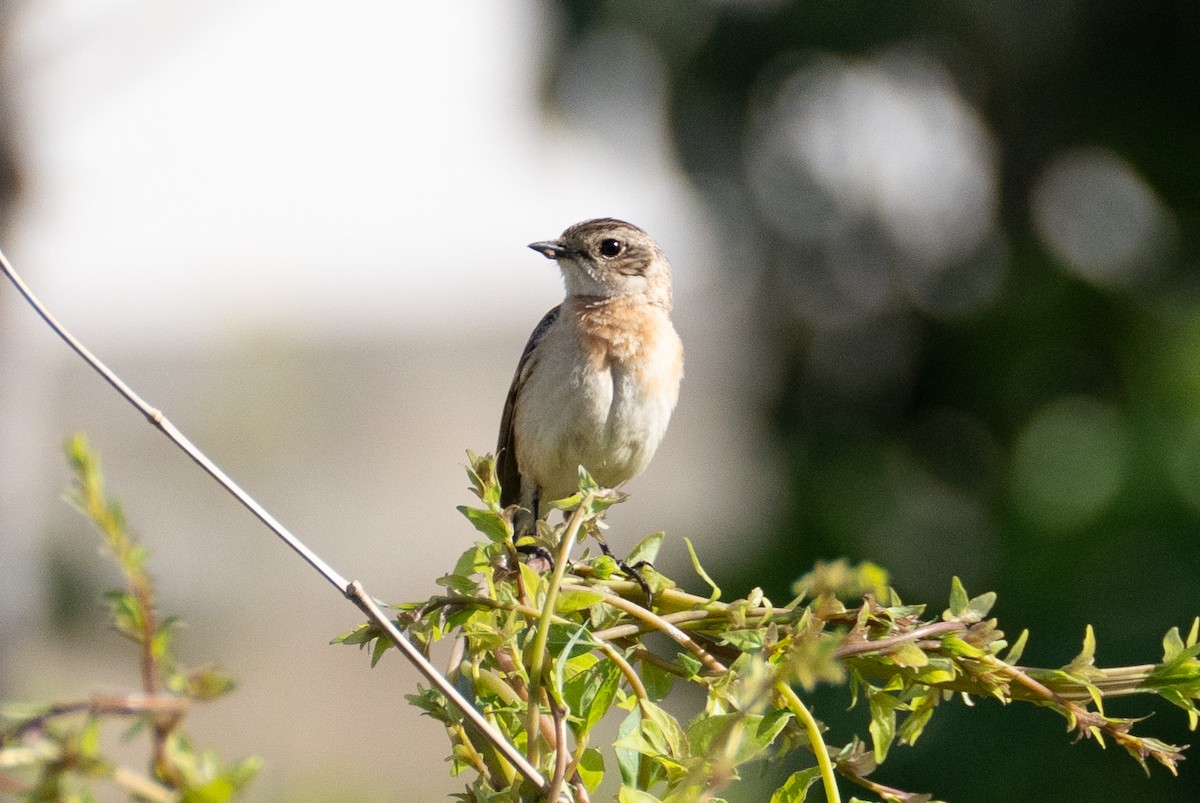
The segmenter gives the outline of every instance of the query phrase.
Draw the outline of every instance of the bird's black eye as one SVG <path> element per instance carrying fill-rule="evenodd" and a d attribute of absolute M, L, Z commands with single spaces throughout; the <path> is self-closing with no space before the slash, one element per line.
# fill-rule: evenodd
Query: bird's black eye
<path fill-rule="evenodd" d="M 623 246 L 622 242 L 616 239 L 609 238 L 601 241 L 599 249 L 600 254 L 604 257 L 609 258 L 615 257 L 623 250 Z"/>

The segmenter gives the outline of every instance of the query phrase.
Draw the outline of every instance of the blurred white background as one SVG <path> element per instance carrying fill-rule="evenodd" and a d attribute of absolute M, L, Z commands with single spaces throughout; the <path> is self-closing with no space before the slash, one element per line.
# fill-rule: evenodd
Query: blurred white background
<path fill-rule="evenodd" d="M 655 234 L 675 264 L 677 320 L 688 350 L 687 377 L 673 428 L 648 472 L 629 486 L 633 499 L 610 516 L 617 548 L 660 528 L 669 532 L 667 568 L 683 572 L 682 536 L 695 537 L 710 562 L 738 554 L 736 539 L 761 521 L 773 496 L 770 456 L 746 414 L 770 389 L 743 380 L 745 299 L 719 262 L 730 257 L 677 169 L 664 138 L 659 66 L 631 41 L 613 45 L 613 68 L 639 71 L 639 102 L 578 77 L 596 65 L 565 65 L 559 85 L 545 86 L 542 53 L 557 27 L 536 2 L 357 3 L 337 6 L 305 0 L 61 0 L 23 4 L 12 18 L 4 74 L 25 188 L 3 247 L 39 295 L 68 327 L 342 573 L 361 579 L 376 596 L 399 601 L 424 597 L 474 536 L 453 506 L 467 503 L 464 450 L 490 451 L 513 367 L 530 328 L 562 295 L 554 266 L 524 247 L 581 219 L 614 214 Z M 178 639 L 184 660 L 223 664 L 241 683 L 235 695 L 195 713 L 188 730 L 230 759 L 256 753 L 266 761 L 251 800 L 437 800 L 462 786 L 448 776 L 443 731 L 403 702 L 417 680 L 394 654 L 371 672 L 365 654 L 326 643 L 361 620 L 358 613 L 229 499 L 59 343 L 5 283 L 0 291 L 0 699 L 55 700 L 131 688 L 136 679 L 132 649 L 103 629 L 96 595 L 116 582 L 85 522 L 57 498 L 70 478 L 58 444 L 67 433 L 83 429 L 103 455 L 109 484 L 151 550 L 164 612 L 181 614 L 189 626 Z M 557 117 L 543 110 L 544 92 L 556 95 Z"/>

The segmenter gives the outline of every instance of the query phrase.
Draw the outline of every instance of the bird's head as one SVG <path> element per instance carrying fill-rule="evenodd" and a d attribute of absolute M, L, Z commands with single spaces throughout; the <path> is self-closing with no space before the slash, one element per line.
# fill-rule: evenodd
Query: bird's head
<path fill-rule="evenodd" d="M 669 261 L 651 236 L 637 226 L 612 218 L 602 218 L 582 222 L 569 227 L 558 239 L 531 243 L 530 248 L 557 262 L 563 273 L 568 296 L 605 297 L 639 296 L 650 302 L 671 307 L 671 277 Z"/>

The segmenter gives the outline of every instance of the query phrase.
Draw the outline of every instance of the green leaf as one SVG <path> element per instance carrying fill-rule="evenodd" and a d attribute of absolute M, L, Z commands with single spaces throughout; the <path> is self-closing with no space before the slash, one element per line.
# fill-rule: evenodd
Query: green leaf
<path fill-rule="evenodd" d="M 503 516 L 491 510 L 462 506 L 458 506 L 457 510 L 463 514 L 478 531 L 494 542 L 501 542 L 511 539 L 512 533 L 511 523 Z"/>
<path fill-rule="evenodd" d="M 988 614 L 995 603 L 997 596 L 995 592 L 987 592 L 973 598 L 968 602 L 966 612 L 968 617 L 968 621 L 973 622 L 982 621 Z"/>
<path fill-rule="evenodd" d="M 333 638 L 330 643 L 335 644 L 356 645 L 363 644 L 377 637 L 378 633 L 373 624 L 364 623 L 349 632 Z"/>
<path fill-rule="evenodd" d="M 621 730 L 621 734 L 614 744 L 620 760 L 622 750 L 634 753 L 641 754 L 641 761 L 651 761 L 650 766 L 670 778 L 680 778 L 686 773 L 682 761 L 689 756 L 688 741 L 686 734 L 675 718 L 653 703 L 639 700 L 638 708 L 642 713 L 636 722 L 627 716 Z M 636 770 L 639 764 L 627 761 L 628 768 Z M 628 723 L 636 723 L 634 728 L 623 727 Z M 626 770 L 623 766 L 623 778 Z"/>
<path fill-rule="evenodd" d="M 150 648 L 152 656 L 157 660 L 162 661 L 168 656 L 175 631 L 179 623 L 178 617 L 168 617 L 161 621 L 151 640 Z"/>
<path fill-rule="evenodd" d="M 625 501 L 629 497 L 626 493 L 612 489 L 601 489 L 593 495 L 590 506 L 587 512 L 589 518 L 594 518 L 601 515 L 607 510 L 615 505 Z M 607 526 L 601 523 L 601 527 Z"/>
<path fill-rule="evenodd" d="M 491 455 L 480 456 L 467 449 L 469 465 L 465 468 L 471 483 L 471 490 L 489 509 L 498 510 L 501 489 L 495 474 L 495 458 Z"/>
<path fill-rule="evenodd" d="M 212 700 L 230 692 L 235 688 L 235 684 L 231 676 L 215 667 L 206 667 L 195 671 L 187 676 L 186 690 L 189 696 L 197 700 Z"/>
<path fill-rule="evenodd" d="M 488 569 L 490 561 L 488 553 L 482 544 L 475 544 L 463 552 L 456 562 L 454 570 L 450 574 L 437 578 L 436 583 L 445 587 L 455 593 L 467 595 L 473 595 L 477 592 L 479 583 L 478 577 Z"/>
<path fill-rule="evenodd" d="M 577 765 L 578 774 L 586 789 L 591 793 L 595 792 L 602 780 L 604 772 L 604 763 L 603 754 L 595 748 L 586 748 L 583 752 Z"/>
<path fill-rule="evenodd" d="M 868 561 L 853 567 L 845 558 L 832 561 L 820 561 L 808 572 L 793 583 L 792 591 L 799 601 L 805 598 L 816 598 L 829 594 L 841 599 L 859 599 L 869 593 L 882 602 L 894 605 L 895 595 L 888 586 L 889 578 L 885 569 Z"/>
<path fill-rule="evenodd" d="M 94 459 L 89 446 L 87 435 L 82 432 L 77 432 L 67 437 L 64 443 L 64 450 L 73 469 L 80 474 L 85 473 L 91 466 Z"/>
<path fill-rule="evenodd" d="M 578 468 L 578 489 L 583 492 L 592 491 L 596 491 L 601 488 L 586 469 L 581 464 Z"/>
<path fill-rule="evenodd" d="M 560 591 L 555 607 L 556 614 L 565 615 L 587 609 L 600 602 L 604 599 L 604 594 L 594 591 L 574 590 Z"/>
<path fill-rule="evenodd" d="M 958 675 L 955 665 L 950 658 L 943 656 L 931 656 L 927 655 L 929 663 L 917 672 L 917 676 L 922 683 L 931 685 L 951 683 Z"/>
<path fill-rule="evenodd" d="M 114 624 L 119 632 L 137 643 L 141 643 L 144 626 L 144 621 L 141 608 L 136 598 L 130 593 L 114 590 L 103 594 L 109 605 L 110 611 Z"/>
<path fill-rule="evenodd" d="M 704 664 L 697 658 L 689 653 L 678 653 L 677 658 L 679 663 L 686 673 L 686 677 L 689 679 L 696 677 L 703 670 Z"/>
<path fill-rule="evenodd" d="M 751 628 L 747 629 L 730 630 L 723 633 L 720 639 L 720 643 L 729 645 L 742 652 L 758 653 L 762 651 L 767 633 L 763 628 Z"/>
<path fill-rule="evenodd" d="M 649 793 L 624 785 L 619 789 L 617 799 L 618 803 L 663 803 L 659 798 Z"/>
<path fill-rule="evenodd" d="M 453 574 L 469 578 L 482 572 L 489 564 L 489 557 L 486 550 L 476 543 L 464 551 L 455 563 Z"/>
<path fill-rule="evenodd" d="M 871 714 L 869 729 L 873 741 L 875 762 L 882 763 L 885 759 L 896 733 L 896 710 L 904 707 L 903 702 L 895 696 L 882 692 L 876 692 L 869 695 L 869 702 Z"/>
<path fill-rule="evenodd" d="M 1183 647 L 1184 642 L 1180 641 L 1177 649 L 1175 644 L 1167 645 L 1171 634 L 1169 632 L 1167 638 L 1164 638 L 1164 661 L 1151 672 L 1146 681 L 1174 683 L 1185 681 L 1200 684 L 1200 662 L 1196 660 L 1200 653 L 1200 644 L 1194 643 Z M 1170 657 L 1165 656 L 1169 653 Z"/>
<path fill-rule="evenodd" d="M 638 780 L 641 758 L 641 752 L 634 746 L 624 747 L 623 740 L 627 738 L 635 738 L 640 730 L 643 718 L 641 706 L 635 706 L 619 725 L 617 737 L 613 745 L 623 785 L 636 785 Z"/>
<path fill-rule="evenodd" d="M 130 544 L 124 554 L 124 567 L 127 573 L 132 572 L 139 572 L 144 570 L 144 566 L 150 556 L 150 552 L 148 548 L 141 544 Z M 119 519 L 119 526 L 123 528 L 124 524 L 123 519 Z M 119 508 L 113 508 L 119 512 Z"/>
<path fill-rule="evenodd" d="M 626 563 L 632 567 L 640 563 L 654 564 L 665 537 L 665 532 L 659 531 L 648 536 L 638 543 L 626 558 Z"/>
<path fill-rule="evenodd" d="M 970 600 L 964 587 L 959 577 L 955 576 L 952 579 L 952 586 L 949 603 L 949 609 L 942 617 L 946 619 L 951 619 L 959 617 L 967 610 Z"/>
<path fill-rule="evenodd" d="M 640 676 L 650 698 L 655 701 L 663 699 L 670 693 L 677 676 L 652 663 L 642 662 L 640 668 Z"/>
<path fill-rule="evenodd" d="M 929 657 L 919 646 L 911 642 L 904 642 L 890 652 L 890 657 L 899 666 L 917 669 L 924 667 L 929 663 Z"/>
<path fill-rule="evenodd" d="M 578 672 L 563 683 L 563 698 L 579 722 L 576 732 L 576 737 L 586 734 L 608 711 L 616 697 L 622 677 L 620 667 L 608 660 L 599 660 L 589 668 Z"/>
<path fill-rule="evenodd" d="M 684 542 L 691 558 L 693 569 L 696 573 L 712 590 L 709 598 L 709 602 L 715 602 L 719 600 L 721 595 L 721 590 L 711 578 L 701 565 L 700 561 L 691 539 L 685 537 Z"/>
<path fill-rule="evenodd" d="M 785 782 L 775 791 L 770 799 L 769 803 L 802 803 L 806 799 L 809 788 L 820 779 L 820 768 L 816 766 L 793 772 Z"/>
<path fill-rule="evenodd" d="M 462 716 L 456 712 L 452 713 L 448 707 L 446 699 L 440 692 L 430 688 L 422 688 L 418 686 L 418 693 L 405 695 L 406 701 L 410 704 L 435 720 L 444 724 L 456 724 Z"/>
<path fill-rule="evenodd" d="M 1010 649 L 1008 653 L 1002 660 L 1011 665 L 1018 663 L 1028 640 L 1029 633 L 1029 629 L 1023 629 L 1015 644 Z"/>
<path fill-rule="evenodd" d="M 549 627 L 547 642 L 547 651 L 554 658 L 552 690 L 557 701 L 562 702 L 562 695 L 566 673 L 568 666 L 592 665 L 595 657 L 590 654 L 597 644 L 587 629 L 579 625 L 568 625 L 554 624 Z"/>
<path fill-rule="evenodd" d="M 734 713 L 699 717 L 690 724 L 687 731 L 692 754 L 713 757 L 725 751 L 726 739 L 736 737 L 738 741 L 733 756 L 734 765 L 740 765 L 763 754 L 790 720 L 791 716 L 787 711 L 777 710 L 767 715 L 749 715 Z"/>
<path fill-rule="evenodd" d="M 450 591 L 457 594 L 468 596 L 472 596 L 478 591 L 479 583 L 475 578 L 458 574 L 451 574 L 437 578 L 436 583 L 446 588 Z"/>
<path fill-rule="evenodd" d="M 519 562 L 518 570 L 525 587 L 526 592 L 532 604 L 535 608 L 541 609 L 544 604 L 548 587 L 548 579 L 536 571 L 524 562 Z"/>
<path fill-rule="evenodd" d="M 227 770 L 220 771 L 208 781 L 184 789 L 180 799 L 182 803 L 225 803 L 235 798 L 249 783 L 261 768 L 261 760 L 252 757 Z M 211 755 L 206 754 L 203 759 L 204 763 L 210 764 L 214 761 Z M 207 767 L 203 769 L 212 770 Z"/>
<path fill-rule="evenodd" d="M 1168 663 L 1175 659 L 1185 648 L 1184 643 L 1179 631 L 1178 627 L 1172 627 L 1165 635 L 1162 642 L 1163 648 L 1163 663 Z"/>
<path fill-rule="evenodd" d="M 908 706 L 910 713 L 905 717 L 897 732 L 897 737 L 901 744 L 914 745 L 930 720 L 934 710 L 941 700 L 941 694 L 936 690 L 930 690 L 925 693 L 915 697 L 909 701 Z"/>
<path fill-rule="evenodd" d="M 687 755 L 688 740 L 685 732 L 676 718 L 654 703 L 644 701 L 639 704 L 644 716 L 640 733 L 640 737 L 645 745 L 649 747 L 647 754 L 657 757 L 677 757 Z"/>
<path fill-rule="evenodd" d="M 635 570 L 643 581 L 650 589 L 653 597 L 657 598 L 665 592 L 675 588 L 675 584 L 671 579 L 659 572 L 649 565 L 642 565 Z"/>
<path fill-rule="evenodd" d="M 583 500 L 584 494 L 581 492 L 577 492 L 569 496 L 559 499 L 541 503 L 542 507 L 562 511 L 572 511 L 580 506 Z"/>
<path fill-rule="evenodd" d="M 394 646 L 389 636 L 382 636 L 376 640 L 372 652 L 370 664 L 372 668 L 376 666 L 388 649 Z"/>
<path fill-rule="evenodd" d="M 96 716 L 89 716 L 78 736 L 77 748 L 82 757 L 93 758 L 98 757 L 100 752 L 100 719 Z"/>
<path fill-rule="evenodd" d="M 941 646 L 944 651 L 952 655 L 973 658 L 980 658 L 988 654 L 986 651 L 967 642 L 953 634 L 951 634 L 942 639 Z"/>
<path fill-rule="evenodd" d="M 1093 628 L 1090 624 L 1085 627 L 1085 634 L 1081 651 L 1063 670 L 1069 673 L 1081 673 L 1093 667 L 1096 646 L 1096 642 Z"/>

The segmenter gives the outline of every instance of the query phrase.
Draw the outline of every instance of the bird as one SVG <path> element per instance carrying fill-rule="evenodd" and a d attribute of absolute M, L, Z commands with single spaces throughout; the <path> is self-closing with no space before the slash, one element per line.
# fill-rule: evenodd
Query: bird
<path fill-rule="evenodd" d="M 520 357 L 503 409 L 497 447 L 496 475 L 501 485 L 501 506 L 519 505 L 515 534 L 529 533 L 537 519 L 546 517 L 541 505 L 577 492 L 581 465 L 603 487 L 616 488 L 644 471 L 663 438 L 678 399 L 683 373 L 684 350 L 670 317 L 673 303 L 670 261 L 651 236 L 637 226 L 614 218 L 598 218 L 571 225 L 556 239 L 531 243 L 528 247 L 557 263 L 564 279 L 565 301 L 548 311 L 534 329 Z"/>

